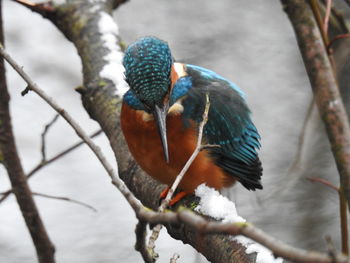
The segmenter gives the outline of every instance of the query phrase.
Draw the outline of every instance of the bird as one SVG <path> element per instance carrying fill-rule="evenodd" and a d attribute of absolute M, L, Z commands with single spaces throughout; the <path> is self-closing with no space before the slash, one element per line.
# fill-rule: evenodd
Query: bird
<path fill-rule="evenodd" d="M 247 104 L 243 91 L 239 89 L 237 85 L 214 72 L 210 70 L 199 66 L 177 62 L 173 57 L 168 43 L 154 36 L 146 36 L 129 45 L 125 52 L 123 60 L 125 81 L 129 84 L 129 90 L 124 94 L 120 116 L 121 128 L 130 151 L 136 161 L 145 172 L 160 182 L 169 186 L 162 193 L 163 198 L 170 187 L 186 163 L 196 147 L 198 136 L 198 128 L 203 119 L 203 114 L 206 104 L 206 96 L 208 96 L 210 105 L 206 123 L 203 129 L 203 143 L 216 147 L 207 147 L 200 151 L 179 184 L 180 193 L 171 200 L 170 205 L 174 204 L 187 195 L 194 193 L 197 186 L 204 183 L 208 186 L 219 190 L 231 186 L 237 181 L 249 190 L 262 189 L 261 179 L 262 173 L 262 165 L 258 155 L 261 138 L 251 118 L 251 112 Z"/>

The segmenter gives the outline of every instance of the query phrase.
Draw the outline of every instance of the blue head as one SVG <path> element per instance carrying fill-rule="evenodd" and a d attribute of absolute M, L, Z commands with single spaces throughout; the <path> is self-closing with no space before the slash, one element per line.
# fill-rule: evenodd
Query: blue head
<path fill-rule="evenodd" d="M 123 62 L 125 69 L 125 78 L 131 89 L 135 95 L 143 104 L 146 109 L 153 114 L 157 122 L 162 143 L 166 160 L 169 160 L 166 133 L 166 117 L 169 106 L 169 96 L 171 84 L 171 67 L 173 63 L 173 60 L 170 49 L 167 43 L 155 37 L 144 37 L 129 46 L 126 51 Z"/>
<path fill-rule="evenodd" d="M 125 69 L 125 76 L 130 88 L 133 92 L 148 110 L 152 111 L 156 105 L 162 107 L 165 96 L 169 93 L 170 87 L 170 80 L 171 66 L 173 62 L 172 56 L 169 47 L 167 43 L 155 37 L 144 37 L 129 46 L 126 51 L 123 62 Z"/>

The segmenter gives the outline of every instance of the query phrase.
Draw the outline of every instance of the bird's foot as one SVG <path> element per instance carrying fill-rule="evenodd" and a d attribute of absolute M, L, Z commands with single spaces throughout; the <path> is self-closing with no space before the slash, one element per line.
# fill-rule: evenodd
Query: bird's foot
<path fill-rule="evenodd" d="M 182 191 L 178 193 L 170 200 L 169 205 L 170 207 L 174 205 L 181 200 L 186 196 L 189 194 L 183 191 Z"/>
<path fill-rule="evenodd" d="M 161 192 L 160 197 L 160 201 L 161 201 L 166 198 L 167 195 L 170 189 L 171 188 L 167 187 Z"/>
<path fill-rule="evenodd" d="M 172 207 L 174 205 L 186 196 L 189 194 L 183 191 L 179 191 L 181 192 L 176 193 L 170 201 L 168 205 L 170 207 Z M 171 188 L 167 187 L 161 192 L 159 202 L 161 203 L 163 199 L 165 199 L 170 189 Z"/>

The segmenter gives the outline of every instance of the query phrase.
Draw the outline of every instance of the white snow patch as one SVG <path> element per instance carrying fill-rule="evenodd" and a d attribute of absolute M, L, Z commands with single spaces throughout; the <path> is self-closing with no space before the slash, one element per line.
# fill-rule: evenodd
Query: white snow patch
<path fill-rule="evenodd" d="M 239 216 L 237 212 L 235 204 L 225 197 L 221 195 L 218 191 L 205 185 L 206 184 L 202 184 L 197 187 L 195 191 L 195 195 L 201 198 L 200 203 L 196 208 L 196 210 L 204 214 L 212 217 L 223 222 L 223 223 L 227 223 L 246 222 L 246 220 Z"/>
<path fill-rule="evenodd" d="M 221 195 L 218 191 L 205 185 L 206 184 L 202 184 L 197 187 L 195 191 L 195 195 L 201 198 L 199 205 L 197 206 L 195 210 L 205 215 L 210 216 L 225 223 L 233 223 L 246 222 L 245 219 L 238 215 L 235 204 L 231 201 L 225 197 Z M 244 236 L 236 236 L 232 238 L 247 248 L 246 250 L 246 254 L 257 253 L 256 263 L 282 263 L 284 259 L 280 258 L 275 258 L 270 250 L 263 246 L 248 238 Z"/>
<path fill-rule="evenodd" d="M 280 258 L 275 258 L 269 249 L 244 236 L 236 236 L 234 239 L 247 248 L 246 250 L 246 254 L 257 253 L 256 263 L 282 263 L 284 259 Z"/>
<path fill-rule="evenodd" d="M 93 4 L 97 4 L 102 2 L 102 3 L 106 1 L 107 0 L 88 0 L 89 2 Z"/>
<path fill-rule="evenodd" d="M 66 2 L 66 0 L 55 0 L 52 2 L 56 5 L 59 5 L 67 3 Z"/>
<path fill-rule="evenodd" d="M 118 44 L 118 39 L 117 37 L 119 33 L 118 27 L 111 15 L 105 12 L 101 12 L 100 19 L 98 25 L 102 40 L 104 41 L 104 47 L 110 51 L 103 59 L 107 61 L 107 64 L 103 68 L 100 73 L 100 78 L 105 78 L 111 80 L 115 84 L 116 88 L 116 94 L 121 98 L 128 89 L 128 86 L 124 79 L 124 72 L 125 70 L 122 64 L 123 54 Z"/>

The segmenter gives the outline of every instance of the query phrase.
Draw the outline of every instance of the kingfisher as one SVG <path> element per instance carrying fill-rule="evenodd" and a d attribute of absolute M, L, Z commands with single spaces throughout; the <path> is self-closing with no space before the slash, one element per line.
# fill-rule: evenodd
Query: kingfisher
<path fill-rule="evenodd" d="M 170 206 L 186 195 L 193 193 L 197 186 L 203 183 L 218 190 L 232 185 L 237 181 L 249 190 L 263 189 L 260 181 L 262 174 L 262 167 L 257 151 L 260 147 L 260 136 L 251 119 L 251 113 L 247 105 L 244 93 L 233 83 L 212 71 L 195 65 L 175 62 L 168 44 L 164 41 L 152 36 L 141 38 L 126 48 L 123 64 L 125 68 L 125 79 L 130 88 L 124 95 L 121 113 L 121 127 L 129 149 L 135 160 L 147 174 L 170 187 L 196 148 L 198 133 L 198 128 L 203 119 L 207 95 L 210 102 L 207 122 L 203 130 L 203 143 L 216 146 L 204 148 L 197 156 L 184 176 L 179 185 L 181 192 L 172 199 Z M 168 187 L 161 195 L 165 197 Z"/>

